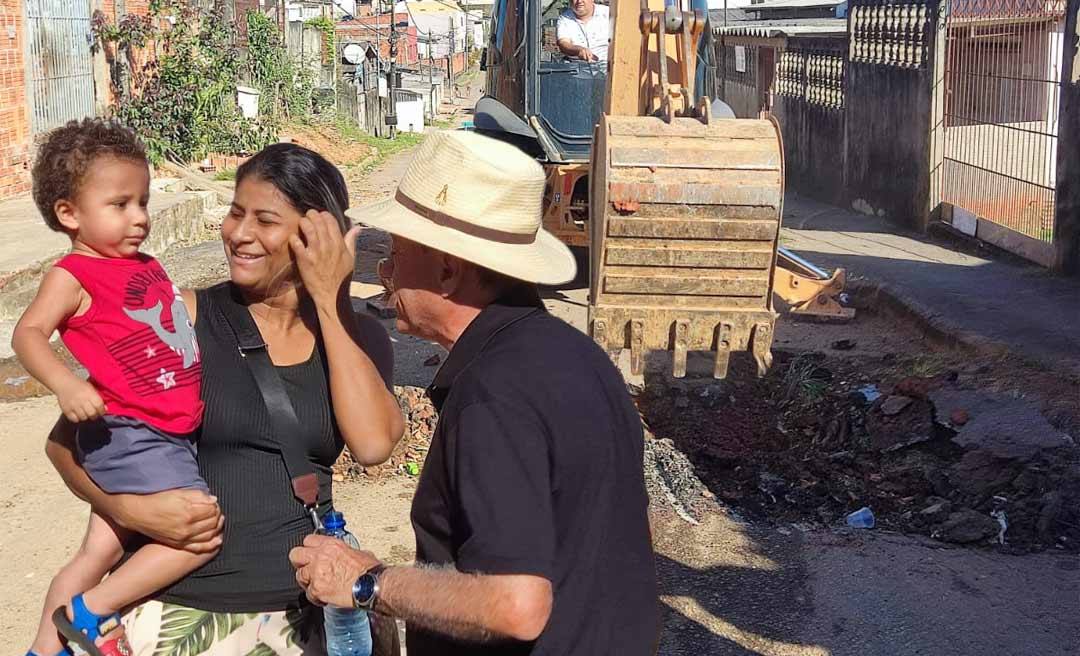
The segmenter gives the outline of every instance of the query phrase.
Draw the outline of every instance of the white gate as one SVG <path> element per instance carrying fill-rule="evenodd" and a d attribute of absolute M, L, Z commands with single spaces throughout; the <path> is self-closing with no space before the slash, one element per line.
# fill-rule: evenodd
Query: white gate
<path fill-rule="evenodd" d="M 71 120 L 95 115 L 95 107 L 90 4 L 87 0 L 25 0 L 27 39 L 26 59 L 32 132 L 36 134 L 50 130 Z"/>

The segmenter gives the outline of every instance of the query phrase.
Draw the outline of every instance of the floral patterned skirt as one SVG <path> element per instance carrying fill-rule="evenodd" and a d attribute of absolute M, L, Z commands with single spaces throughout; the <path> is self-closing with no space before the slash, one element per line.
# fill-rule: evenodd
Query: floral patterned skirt
<path fill-rule="evenodd" d="M 325 656 L 321 610 L 311 606 L 298 610 L 257 613 L 216 613 L 150 600 L 124 615 L 125 631 L 134 656 Z"/>

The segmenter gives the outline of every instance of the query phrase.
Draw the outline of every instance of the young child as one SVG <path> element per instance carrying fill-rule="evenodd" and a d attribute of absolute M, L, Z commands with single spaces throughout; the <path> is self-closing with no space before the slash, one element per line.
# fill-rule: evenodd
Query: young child
<path fill-rule="evenodd" d="M 149 232 L 149 172 L 144 147 L 131 131 L 109 120 L 85 119 L 54 130 L 40 147 L 32 172 L 34 201 L 49 227 L 71 237 L 71 251 L 45 274 L 36 297 L 18 322 L 11 344 L 24 367 L 55 394 L 66 418 L 77 423 L 78 459 L 97 485 L 108 493 L 145 494 L 182 487 L 208 491 L 198 472 L 193 435 L 201 420 L 199 352 L 183 300 L 157 261 L 138 251 Z M 52 656 L 65 653 L 58 630 L 74 653 L 107 656 L 131 653 L 120 628 L 118 611 L 187 575 L 212 558 L 152 543 L 144 546 L 102 582 L 102 578 L 121 558 L 130 533 L 109 518 L 93 513 L 81 548 L 51 583 L 38 632 L 28 656 Z M 86 382 L 63 365 L 49 346 L 49 338 L 56 329 L 71 353 L 90 373 Z"/>

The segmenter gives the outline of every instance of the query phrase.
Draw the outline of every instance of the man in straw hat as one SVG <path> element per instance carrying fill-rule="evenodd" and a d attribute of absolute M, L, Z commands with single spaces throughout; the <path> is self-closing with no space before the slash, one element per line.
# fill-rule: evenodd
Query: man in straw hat
<path fill-rule="evenodd" d="M 658 627 L 656 585 L 643 476 L 643 430 L 620 375 L 604 352 L 583 334 L 545 312 L 535 285 L 564 283 L 575 277 L 575 261 L 568 248 L 540 227 L 545 179 L 540 165 L 514 147 L 467 131 L 433 133 L 418 149 L 392 200 L 351 213 L 351 218 L 393 234 L 392 254 L 380 273 L 393 293 L 398 330 L 438 342 L 450 352 L 428 391 L 440 415 L 410 513 L 417 540 L 417 565 L 386 567 L 370 553 L 350 550 L 341 542 L 313 535 L 290 554 L 300 583 L 314 602 L 371 609 L 406 620 L 408 656 L 471 654 L 643 655 L 653 653 Z"/>

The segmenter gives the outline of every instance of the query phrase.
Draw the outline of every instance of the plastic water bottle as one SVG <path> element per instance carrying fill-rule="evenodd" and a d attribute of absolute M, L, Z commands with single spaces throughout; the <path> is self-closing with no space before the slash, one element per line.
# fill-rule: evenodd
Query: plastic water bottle
<path fill-rule="evenodd" d="M 340 608 L 327 605 L 324 610 L 324 622 L 328 656 L 372 656 L 372 639 L 368 615 L 366 611 L 350 608 Z M 342 540 L 352 548 L 359 549 L 359 544 L 356 538 L 345 529 L 345 522 L 342 512 L 330 511 L 323 519 L 323 534 Z"/>

